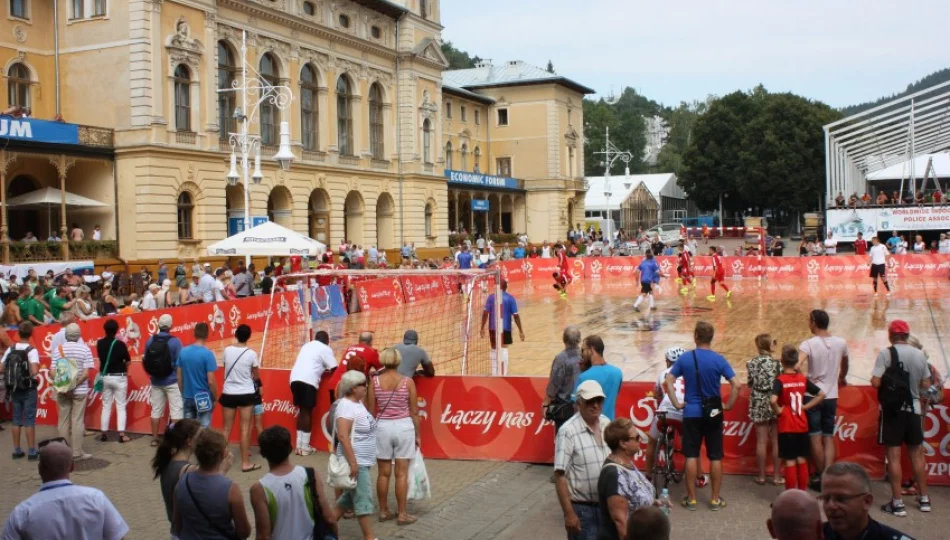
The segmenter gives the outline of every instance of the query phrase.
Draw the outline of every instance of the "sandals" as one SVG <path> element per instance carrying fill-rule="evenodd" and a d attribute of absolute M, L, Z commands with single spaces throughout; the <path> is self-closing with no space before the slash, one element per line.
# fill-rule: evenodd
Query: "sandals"
<path fill-rule="evenodd" d="M 402 526 L 406 525 L 410 525 L 417 522 L 417 518 L 415 516 L 407 515 L 408 516 L 404 519 L 397 519 L 397 525 Z"/>
<path fill-rule="evenodd" d="M 772 485 L 777 486 L 782 486 L 786 484 L 786 482 L 784 478 L 780 478 L 778 479 L 773 479 L 772 481 Z"/>
<path fill-rule="evenodd" d="M 396 516 L 394 513 L 388 512 L 386 513 L 380 513 L 378 520 L 380 523 L 389 521 L 393 520 Z"/>
<path fill-rule="evenodd" d="M 124 434 L 119 436 L 119 442 L 125 444 L 123 443 L 131 442 L 132 439 L 126 435 Z"/>
<path fill-rule="evenodd" d="M 157 447 L 160 443 L 159 439 L 155 438 L 153 438 L 150 444 L 151 447 Z"/>
<path fill-rule="evenodd" d="M 260 464 L 252 464 L 251 468 L 246 468 L 246 469 L 242 467 L 241 472 L 243 473 L 247 473 L 262 469 Z"/>
<path fill-rule="evenodd" d="M 103 431 L 98 438 L 99 441 L 104 442 L 108 442 L 108 434 L 104 431 Z"/>
<path fill-rule="evenodd" d="M 765 485 L 768 481 L 763 477 L 754 477 L 753 480 L 756 484 L 760 485 Z"/>

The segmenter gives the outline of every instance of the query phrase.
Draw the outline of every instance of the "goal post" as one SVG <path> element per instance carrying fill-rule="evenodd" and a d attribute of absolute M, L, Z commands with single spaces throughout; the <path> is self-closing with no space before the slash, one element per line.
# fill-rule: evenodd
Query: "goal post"
<path fill-rule="evenodd" d="M 501 318 L 503 302 L 495 301 L 492 313 L 487 314 L 484 336 L 481 328 L 489 296 L 501 297 L 501 271 L 497 268 L 480 270 L 434 269 L 319 269 L 275 277 L 262 341 L 261 362 L 268 367 L 290 369 L 301 347 L 319 331 L 326 331 L 330 337 L 330 345 L 339 361 L 347 348 L 358 344 L 360 335 L 367 332 L 372 334 L 372 346 L 378 350 L 403 343 L 409 329 L 418 334 L 418 345 L 426 351 L 439 374 L 484 375 L 498 374 L 491 360 L 501 358 L 502 330 Z M 279 316 L 289 310 L 302 309 L 301 324 L 280 324 Z M 490 340 L 487 331 L 494 325 L 496 339 Z M 491 354 L 493 340 L 496 354 Z"/>

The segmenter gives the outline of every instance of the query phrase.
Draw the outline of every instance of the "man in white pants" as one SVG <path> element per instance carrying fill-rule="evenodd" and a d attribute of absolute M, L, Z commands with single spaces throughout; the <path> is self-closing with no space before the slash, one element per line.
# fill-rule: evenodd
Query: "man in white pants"
<path fill-rule="evenodd" d="M 156 357 L 154 363 L 164 365 L 168 360 L 162 360 L 167 349 L 171 366 L 167 374 L 163 371 L 150 373 L 151 391 L 150 395 L 151 415 L 152 446 L 156 446 L 160 443 L 159 434 L 159 425 L 167 405 L 169 413 L 169 421 L 174 422 L 183 419 L 183 402 L 177 379 L 177 365 L 182 346 L 180 339 L 169 334 L 173 323 L 172 315 L 164 314 L 158 320 L 159 332 L 153 336 L 147 341 L 143 358 L 143 367 L 149 372 L 149 366 L 153 364 L 151 357 Z"/>

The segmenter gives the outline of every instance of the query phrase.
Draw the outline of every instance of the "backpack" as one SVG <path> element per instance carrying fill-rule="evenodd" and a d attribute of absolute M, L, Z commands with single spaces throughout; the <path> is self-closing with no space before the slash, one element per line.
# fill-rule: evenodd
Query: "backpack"
<path fill-rule="evenodd" d="M 66 356 L 62 344 L 58 348 L 58 355 L 54 356 L 51 361 L 52 381 L 52 386 L 57 393 L 64 394 L 73 390 L 77 385 L 77 380 L 79 372 L 83 369 L 78 359 Z"/>
<path fill-rule="evenodd" d="M 904 368 L 902 363 L 899 359 L 896 347 L 889 347 L 890 355 L 890 361 L 881 377 L 881 383 L 878 389 L 878 399 L 883 412 L 899 412 L 903 407 L 912 405 L 913 401 L 910 386 L 910 374 Z"/>
<path fill-rule="evenodd" d="M 160 336 L 156 335 L 152 339 L 151 343 L 146 350 L 143 356 L 143 367 L 147 374 L 156 378 L 163 378 L 172 374 L 174 370 L 172 356 L 169 345 L 170 336 Z"/>
<path fill-rule="evenodd" d="M 33 350 L 33 346 L 29 346 L 25 349 L 19 349 L 13 346 L 10 350 L 4 363 L 5 383 L 8 392 L 14 392 L 30 390 L 36 387 L 36 381 L 31 373 L 28 353 Z"/>

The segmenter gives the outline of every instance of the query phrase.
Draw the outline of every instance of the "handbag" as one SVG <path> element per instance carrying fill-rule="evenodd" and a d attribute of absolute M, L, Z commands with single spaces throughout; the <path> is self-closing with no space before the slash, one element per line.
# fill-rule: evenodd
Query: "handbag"
<path fill-rule="evenodd" d="M 721 396 L 714 396 L 708 397 L 703 395 L 702 390 L 702 386 L 700 372 L 698 364 L 698 360 L 695 351 L 692 351 L 697 382 L 701 398 L 702 408 L 702 418 L 714 418 L 723 414 L 723 406 Z"/>
<path fill-rule="evenodd" d="M 108 374 L 108 369 L 111 359 L 111 353 L 114 347 L 116 342 L 116 338 L 113 338 L 113 342 L 111 343 L 107 354 L 107 358 L 105 363 L 101 372 L 97 374 L 94 383 L 93 390 L 100 393 L 103 391 L 104 383 L 104 377 L 107 372 Z"/>
<path fill-rule="evenodd" d="M 334 441 L 331 454 L 328 463 L 328 475 L 327 482 L 330 487 L 346 490 L 354 489 L 357 484 L 356 479 L 351 477 L 351 469 L 345 457 L 337 454 L 337 437 L 336 422 L 334 421 L 331 440 Z M 351 428 L 351 442 L 353 436 Z"/>
<path fill-rule="evenodd" d="M 553 399 L 547 406 L 544 413 L 545 419 L 557 423 L 561 423 L 565 422 L 573 416 L 575 412 L 573 403 L 562 399 L 558 396 Z"/>
<path fill-rule="evenodd" d="M 210 412 L 213 408 L 214 401 L 211 397 L 211 393 L 207 391 L 195 392 L 194 398 L 196 410 L 199 413 L 203 413 Z"/>
<path fill-rule="evenodd" d="M 316 487 L 316 474 L 314 468 L 310 467 L 305 467 L 308 480 L 307 486 L 309 491 L 313 507 L 314 526 L 313 531 L 313 540 L 338 540 L 338 537 L 332 526 L 327 522 L 322 510 Z"/>

